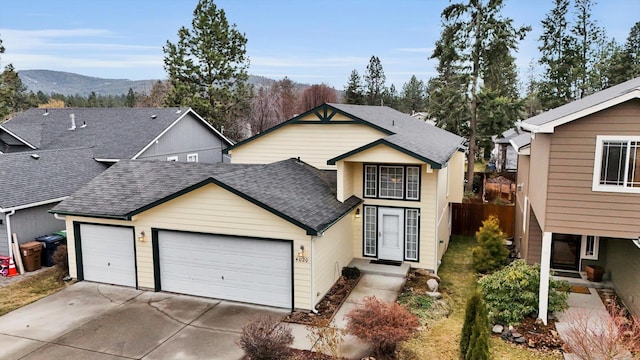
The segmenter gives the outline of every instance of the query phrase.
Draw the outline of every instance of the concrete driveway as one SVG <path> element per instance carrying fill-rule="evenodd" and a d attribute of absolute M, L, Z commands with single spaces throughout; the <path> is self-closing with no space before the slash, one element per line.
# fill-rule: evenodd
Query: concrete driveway
<path fill-rule="evenodd" d="M 0 350 L 3 359 L 105 359 L 241 359 L 244 353 L 237 344 L 242 327 L 251 320 L 266 314 L 281 320 L 289 311 L 210 299 L 163 293 L 147 292 L 128 288 L 85 282 L 79 282 L 61 291 L 15 311 L 0 317 Z"/>

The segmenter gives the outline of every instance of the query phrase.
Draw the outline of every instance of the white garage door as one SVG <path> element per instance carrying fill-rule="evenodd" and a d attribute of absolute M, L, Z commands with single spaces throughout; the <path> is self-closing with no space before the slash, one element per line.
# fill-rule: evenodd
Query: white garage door
<path fill-rule="evenodd" d="M 136 277 L 134 243 L 134 232 L 132 228 L 87 224 L 80 224 L 80 228 L 83 275 L 85 280 L 113 284 L 136 287 Z"/>
<path fill-rule="evenodd" d="M 291 243 L 287 241 L 267 240 L 167 231 L 159 231 L 158 238 L 161 289 L 167 291 L 279 307 L 292 308 L 292 256 Z"/>

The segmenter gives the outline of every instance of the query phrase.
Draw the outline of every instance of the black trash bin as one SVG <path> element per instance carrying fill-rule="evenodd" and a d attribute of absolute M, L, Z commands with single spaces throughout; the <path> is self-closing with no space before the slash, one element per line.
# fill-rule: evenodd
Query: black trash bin
<path fill-rule="evenodd" d="M 54 234 L 52 235 L 46 235 L 38 237 L 35 240 L 41 243 L 43 248 L 42 253 L 42 265 L 49 267 L 55 265 L 55 263 L 53 259 L 53 255 L 57 249 L 59 245 L 63 244 L 64 238 L 59 235 Z"/>

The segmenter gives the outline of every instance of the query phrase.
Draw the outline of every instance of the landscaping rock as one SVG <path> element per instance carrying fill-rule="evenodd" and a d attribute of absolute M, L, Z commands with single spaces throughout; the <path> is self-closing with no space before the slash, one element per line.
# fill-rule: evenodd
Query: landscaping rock
<path fill-rule="evenodd" d="M 431 277 L 428 281 L 427 279 L 427 285 L 431 292 L 436 292 L 438 289 L 439 285 L 438 281 L 432 278 Z"/>
<path fill-rule="evenodd" d="M 518 337 L 517 339 L 516 337 L 514 341 L 519 344 L 521 344 L 525 342 L 527 340 L 523 337 Z"/>
<path fill-rule="evenodd" d="M 512 332 L 511 336 L 515 338 L 519 338 L 523 336 L 520 333 L 516 332 Z"/>
<path fill-rule="evenodd" d="M 440 299 L 442 298 L 442 294 L 438 292 L 426 292 L 425 294 L 435 299 Z"/>
<path fill-rule="evenodd" d="M 504 326 L 499 324 L 497 324 L 493 326 L 492 331 L 493 333 L 498 334 L 502 334 L 502 333 L 504 330 Z"/>

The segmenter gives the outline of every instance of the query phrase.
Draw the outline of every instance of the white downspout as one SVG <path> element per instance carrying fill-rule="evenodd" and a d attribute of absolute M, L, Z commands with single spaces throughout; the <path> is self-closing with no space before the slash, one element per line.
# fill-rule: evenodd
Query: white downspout
<path fill-rule="evenodd" d="M 541 261 L 540 268 L 539 302 L 539 310 L 538 317 L 542 320 L 545 325 L 547 325 L 548 302 L 549 292 L 550 268 L 550 263 L 552 239 L 552 232 L 544 232 L 542 239 Z"/>
<path fill-rule="evenodd" d="M 5 219 L 7 235 L 8 246 L 9 250 L 9 254 L 10 258 L 13 258 L 12 238 L 11 225 L 10 220 L 10 216 L 15 214 L 15 209 L 13 209 L 9 212 L 5 214 Z"/>
<path fill-rule="evenodd" d="M 315 280 L 314 274 L 315 276 L 315 250 L 314 241 L 315 237 L 313 235 L 311 238 L 311 284 L 312 306 L 312 312 L 316 314 L 318 314 L 318 310 L 316 308 L 316 303 L 315 299 L 316 295 Z"/>
<path fill-rule="evenodd" d="M 436 194 L 434 222 L 435 228 L 434 251 L 435 249 L 434 256 L 434 274 L 437 275 L 438 271 L 438 264 L 439 262 L 438 257 L 439 243 L 438 234 L 439 202 L 439 190 L 438 186 L 439 174 L 439 170 L 435 173 L 436 181 L 435 194 Z"/>

